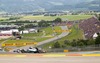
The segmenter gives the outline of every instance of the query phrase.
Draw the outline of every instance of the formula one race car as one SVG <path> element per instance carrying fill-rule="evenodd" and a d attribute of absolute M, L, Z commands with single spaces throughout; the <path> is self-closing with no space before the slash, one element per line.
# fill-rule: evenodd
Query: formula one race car
<path fill-rule="evenodd" d="M 45 51 L 39 48 L 35 47 L 34 48 L 30 47 L 26 50 L 22 49 L 18 49 L 13 52 L 22 53 L 45 53 Z"/>

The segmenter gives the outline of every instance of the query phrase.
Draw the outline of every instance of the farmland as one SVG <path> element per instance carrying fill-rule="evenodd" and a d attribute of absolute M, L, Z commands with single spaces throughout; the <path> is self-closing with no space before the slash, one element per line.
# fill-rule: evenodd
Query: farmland
<path fill-rule="evenodd" d="M 55 16 L 46 16 L 40 15 L 38 16 L 24 16 L 19 20 L 42 20 L 51 21 L 59 17 L 60 18 L 64 21 L 66 20 L 73 21 L 73 20 L 76 21 L 74 20 L 86 19 L 92 17 L 92 15 L 67 15 Z"/>
<path fill-rule="evenodd" d="M 7 17 L 0 17 L 0 21 L 10 19 Z"/>

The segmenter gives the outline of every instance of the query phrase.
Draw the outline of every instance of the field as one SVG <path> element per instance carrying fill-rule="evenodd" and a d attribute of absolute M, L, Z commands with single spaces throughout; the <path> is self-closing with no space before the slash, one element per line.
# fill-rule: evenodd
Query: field
<path fill-rule="evenodd" d="M 68 15 L 56 16 L 46 16 L 41 15 L 37 16 L 25 16 L 19 20 L 44 20 L 51 21 L 59 17 L 60 18 L 64 21 L 66 20 L 73 21 L 73 20 L 76 21 L 74 20 L 86 19 L 92 17 L 94 15 Z"/>
<path fill-rule="evenodd" d="M 10 18 L 3 17 L 0 17 L 0 20 L 5 20 Z"/>

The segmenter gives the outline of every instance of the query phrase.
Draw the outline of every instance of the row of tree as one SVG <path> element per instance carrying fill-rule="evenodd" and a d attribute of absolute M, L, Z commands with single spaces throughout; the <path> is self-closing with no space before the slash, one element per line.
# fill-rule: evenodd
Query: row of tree
<path fill-rule="evenodd" d="M 60 48 L 73 47 L 84 47 L 93 45 L 94 46 L 100 46 L 100 34 L 95 40 L 91 39 L 87 40 L 80 39 L 82 40 L 74 40 L 72 41 L 64 40 L 62 45 L 61 43 L 60 45 L 59 41 L 58 41 L 53 44 L 53 48 Z"/>
<path fill-rule="evenodd" d="M 38 26 L 41 27 L 47 27 L 51 25 L 53 23 L 57 23 L 62 22 L 62 19 L 60 18 L 56 18 L 56 19 L 52 21 L 47 21 L 43 20 L 39 22 L 38 21 Z"/>

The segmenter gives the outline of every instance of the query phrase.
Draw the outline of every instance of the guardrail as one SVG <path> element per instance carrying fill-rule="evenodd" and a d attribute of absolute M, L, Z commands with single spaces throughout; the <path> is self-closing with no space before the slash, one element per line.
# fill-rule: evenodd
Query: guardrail
<path fill-rule="evenodd" d="M 47 52 L 74 52 L 87 51 L 100 51 L 100 46 L 96 47 L 75 47 L 63 48 L 53 48 L 49 49 L 51 48 L 45 49 Z"/>
<path fill-rule="evenodd" d="M 30 42 L 32 43 L 28 42 L 30 43 L 26 42 L 28 43 L 10 43 L 2 44 L 2 47 L 9 46 L 21 46 L 32 45 L 37 45 L 37 42 Z"/>

